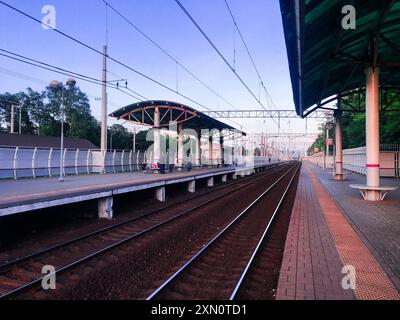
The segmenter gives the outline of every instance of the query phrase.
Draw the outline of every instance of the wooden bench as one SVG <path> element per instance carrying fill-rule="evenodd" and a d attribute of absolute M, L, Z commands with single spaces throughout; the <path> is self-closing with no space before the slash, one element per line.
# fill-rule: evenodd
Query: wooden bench
<path fill-rule="evenodd" d="M 353 184 L 349 185 L 351 188 L 356 189 L 361 193 L 365 201 L 367 198 L 367 192 L 370 191 L 380 191 L 380 200 L 383 200 L 390 191 L 393 191 L 398 189 L 398 187 L 392 186 L 383 186 L 375 187 L 364 185 L 356 184 Z"/>

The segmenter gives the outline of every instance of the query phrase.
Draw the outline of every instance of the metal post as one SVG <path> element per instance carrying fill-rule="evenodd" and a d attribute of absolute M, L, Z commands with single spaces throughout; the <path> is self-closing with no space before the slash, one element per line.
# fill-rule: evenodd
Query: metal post
<path fill-rule="evenodd" d="M 123 173 L 124 171 L 124 162 L 125 150 L 122 150 L 121 159 L 121 169 Z"/>
<path fill-rule="evenodd" d="M 178 155 L 177 164 L 179 167 L 183 166 L 184 159 L 183 140 L 184 140 L 183 133 L 183 124 L 179 124 L 178 127 L 178 134 L 177 138 L 178 142 L 178 152 L 177 157 Z"/>
<path fill-rule="evenodd" d="M 210 166 L 214 165 L 213 164 L 213 135 L 212 137 L 213 133 L 214 132 L 210 131 L 209 136 L 209 146 L 208 144 L 209 150 L 209 161 L 208 161 Z"/>
<path fill-rule="evenodd" d="M 326 147 L 326 155 L 325 160 L 326 158 L 325 168 L 327 167 L 327 163 L 329 158 L 329 146 L 328 142 L 329 138 L 329 129 L 326 129 L 326 143 L 325 141 Z"/>
<path fill-rule="evenodd" d="M 136 129 L 134 126 L 133 131 L 133 152 L 137 151 L 136 150 Z"/>
<path fill-rule="evenodd" d="M 160 112 L 158 107 L 155 107 L 154 114 L 154 118 L 153 137 L 153 163 L 156 164 L 160 162 L 161 141 L 160 140 Z"/>
<path fill-rule="evenodd" d="M 115 166 L 115 160 L 116 154 L 116 150 L 114 150 L 112 156 L 112 161 L 113 173 L 116 173 Z"/>
<path fill-rule="evenodd" d="M 22 121 L 21 113 L 22 105 L 19 105 L 19 134 L 21 135 L 22 130 L 21 129 L 21 119 Z"/>
<path fill-rule="evenodd" d="M 197 134 L 195 148 L 195 164 L 199 166 L 201 165 L 201 130 L 199 129 L 196 130 Z"/>
<path fill-rule="evenodd" d="M 19 147 L 16 147 L 14 152 L 13 161 L 13 173 L 14 179 L 17 179 L 17 171 L 18 163 L 17 163 Z"/>
<path fill-rule="evenodd" d="M 367 161 L 366 165 L 367 169 L 366 177 L 368 187 L 380 187 L 380 167 L 379 140 L 379 68 L 375 67 L 375 68 L 370 67 L 365 70 L 366 76 L 366 141 Z M 367 193 L 367 200 L 376 201 L 380 201 L 380 191 L 376 190 L 369 190 Z"/>
<path fill-rule="evenodd" d="M 223 151 L 224 138 L 222 134 L 222 131 L 220 131 L 220 136 L 219 147 L 220 151 L 219 149 L 220 157 L 220 165 L 222 166 L 224 162 L 224 151 Z"/>
<path fill-rule="evenodd" d="M 15 106 L 13 105 L 11 105 L 11 114 L 10 129 L 10 133 L 14 133 L 14 116 L 15 110 L 14 112 Z"/>
<path fill-rule="evenodd" d="M 65 169 L 65 161 L 67 152 L 67 148 L 64 148 L 63 157 L 63 176 L 67 175 L 66 174 Z"/>
<path fill-rule="evenodd" d="M 50 148 L 48 158 L 48 174 L 50 178 L 52 175 L 52 169 L 51 164 L 52 158 L 53 148 Z"/>
<path fill-rule="evenodd" d="M 60 182 L 63 181 L 63 175 L 64 159 L 63 155 L 64 141 L 64 86 L 65 85 L 61 84 L 62 95 L 61 100 L 61 132 L 60 151 L 60 157 L 59 180 Z"/>
<path fill-rule="evenodd" d="M 129 169 L 131 173 L 132 171 L 132 160 L 133 152 L 135 151 L 131 150 L 129 154 L 129 159 L 128 164 L 129 162 Z"/>
<path fill-rule="evenodd" d="M 33 152 L 32 159 L 32 164 L 31 162 L 32 170 L 32 177 L 35 178 L 36 178 L 35 171 L 35 164 L 37 149 L 37 147 L 35 147 Z"/>
<path fill-rule="evenodd" d="M 76 149 L 75 158 L 75 174 L 77 175 L 79 174 L 78 165 L 79 153 L 79 149 L 80 148 Z"/>
<path fill-rule="evenodd" d="M 335 172 L 339 177 L 336 178 L 341 179 L 343 174 L 342 145 L 342 139 L 341 118 L 341 111 L 338 111 L 336 115 L 335 137 L 336 154 L 335 167 Z"/>
<path fill-rule="evenodd" d="M 87 152 L 86 160 L 87 172 L 89 175 L 90 173 L 90 165 L 91 155 L 91 151 L 90 148 Z"/>
<path fill-rule="evenodd" d="M 102 81 L 102 100 L 101 123 L 101 147 L 102 159 L 103 159 L 105 159 L 104 154 L 107 148 L 107 93 L 106 89 L 107 79 L 107 68 L 106 64 L 107 60 L 107 46 L 103 46 L 103 58 Z M 104 160 L 103 160 L 102 167 L 102 173 L 106 172 L 105 171 L 105 165 Z"/>

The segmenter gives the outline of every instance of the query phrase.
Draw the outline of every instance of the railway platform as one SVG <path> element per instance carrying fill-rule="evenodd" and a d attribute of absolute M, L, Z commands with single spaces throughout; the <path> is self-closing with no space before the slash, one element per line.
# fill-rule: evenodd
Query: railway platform
<path fill-rule="evenodd" d="M 156 199 L 161 202 L 165 201 L 166 194 L 165 187 L 173 184 L 186 183 L 188 192 L 195 192 L 196 182 L 202 179 L 207 179 L 207 186 L 213 186 L 215 178 L 227 182 L 228 176 L 233 179 L 237 176 L 244 176 L 265 168 L 277 165 L 281 162 L 262 163 L 251 166 L 232 166 L 207 168 L 207 167 L 195 169 L 191 171 L 176 171 L 165 174 L 145 174 L 141 172 L 118 173 L 112 174 L 72 175 L 66 176 L 63 182 L 59 182 L 57 178 L 46 178 L 11 180 L 0 180 L 0 216 L 10 215 L 22 212 L 26 212 L 49 207 L 63 205 L 91 200 L 99 200 L 99 218 L 112 218 L 112 197 L 115 195 L 147 189 L 154 189 Z"/>
<path fill-rule="evenodd" d="M 348 185 L 358 183 L 365 178 L 357 174 L 349 174 L 346 181 L 335 181 L 328 170 L 324 171 L 308 162 L 303 160 L 297 192 L 287 236 L 278 285 L 276 299 L 280 300 L 293 299 L 299 300 L 350 299 L 368 300 L 373 299 L 400 299 L 400 226 L 399 222 L 400 210 L 400 191 L 392 191 L 383 202 L 372 202 L 364 201 L 358 192 Z M 400 181 L 395 179 L 384 179 L 385 185 L 400 186 Z"/>

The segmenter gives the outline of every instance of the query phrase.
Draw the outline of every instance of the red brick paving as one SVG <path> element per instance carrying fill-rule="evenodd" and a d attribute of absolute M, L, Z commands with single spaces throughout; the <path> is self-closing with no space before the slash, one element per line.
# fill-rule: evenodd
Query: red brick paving
<path fill-rule="evenodd" d="M 377 261 L 349 223 L 337 205 L 320 182 L 315 174 L 308 170 L 309 175 L 317 194 L 318 199 L 320 204 L 340 257 L 344 265 L 349 265 L 354 266 L 356 273 L 356 285 L 355 294 L 357 299 L 368 300 L 400 300 L 400 294 Z"/>
<path fill-rule="evenodd" d="M 277 294 L 276 299 L 316 300 L 335 299 L 355 299 L 352 290 L 343 290 L 341 286 L 341 282 L 343 275 L 341 274 L 342 264 L 339 256 L 335 248 L 334 242 L 331 236 L 316 194 L 308 174 L 302 169 L 300 175 L 299 183 L 285 246 L 285 251 L 280 272 Z"/>
<path fill-rule="evenodd" d="M 376 260 L 348 222 L 339 208 L 319 181 L 315 174 L 303 166 L 300 175 L 299 183 L 285 246 L 285 251 L 282 263 L 276 298 L 280 300 L 285 299 L 294 299 L 299 300 L 310 299 L 314 300 L 335 299 L 400 299 L 399 293 Z M 346 290 L 342 288 L 341 283 L 344 276 L 341 272 L 344 265 L 351 265 L 355 267 L 356 273 L 356 287 L 354 291 L 350 289 Z"/>

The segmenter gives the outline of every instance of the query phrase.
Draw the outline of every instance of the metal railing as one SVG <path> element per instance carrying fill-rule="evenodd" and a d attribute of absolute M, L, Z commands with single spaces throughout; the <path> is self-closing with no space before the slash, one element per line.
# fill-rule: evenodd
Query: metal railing
<path fill-rule="evenodd" d="M 380 151 L 383 152 L 400 152 L 400 144 L 381 144 L 380 147 Z"/>
<path fill-rule="evenodd" d="M 8 179 L 29 178 L 58 176 L 60 173 L 60 155 L 64 158 L 64 166 L 62 169 L 64 175 L 73 175 L 99 173 L 117 173 L 141 171 L 143 162 L 149 163 L 153 162 L 153 156 L 152 151 L 114 150 L 106 150 L 103 169 L 103 156 L 100 150 L 96 149 L 73 149 L 69 148 L 63 149 L 62 156 L 59 148 L 41 148 L 0 146 L 0 179 Z M 167 166 L 171 163 L 175 164 L 176 160 L 176 153 L 163 152 L 161 156 Z M 247 160 L 243 159 L 249 165 L 254 164 L 255 165 L 268 162 L 268 158 L 258 157 L 254 157 L 254 159 Z M 224 164 L 229 165 L 235 161 L 234 156 L 229 154 L 224 154 L 225 159 Z M 189 162 L 196 163 L 193 154 L 184 158 L 184 163 Z M 201 158 L 201 164 L 208 165 L 208 160 L 202 153 Z M 221 165 L 222 163 L 220 159 L 213 159 L 212 165 Z"/>
<path fill-rule="evenodd" d="M 60 174 L 60 157 L 64 157 L 64 166 L 62 169 L 64 175 L 72 175 L 98 173 L 102 172 L 103 168 L 101 151 L 94 149 L 63 149 L 62 156 L 59 148 L 41 148 L 19 147 L 0 147 L 0 179 L 34 178 L 39 177 L 52 177 Z M 105 163 L 104 170 L 106 173 L 131 172 L 140 170 L 141 164 L 144 160 L 146 156 L 145 151 L 119 150 L 112 150 L 105 153 Z"/>
<path fill-rule="evenodd" d="M 382 144 L 380 147 L 380 176 L 385 177 L 391 177 L 400 178 L 400 144 Z M 359 148 L 344 149 L 342 154 L 343 168 L 350 171 L 363 175 L 366 175 L 367 170 L 366 165 L 367 160 L 366 157 L 366 147 L 357 147 Z M 319 167 L 323 167 L 323 153 L 321 152 L 310 156 L 304 158 Z M 329 157 L 332 159 L 327 160 L 327 168 L 333 168 L 333 158 Z"/>

